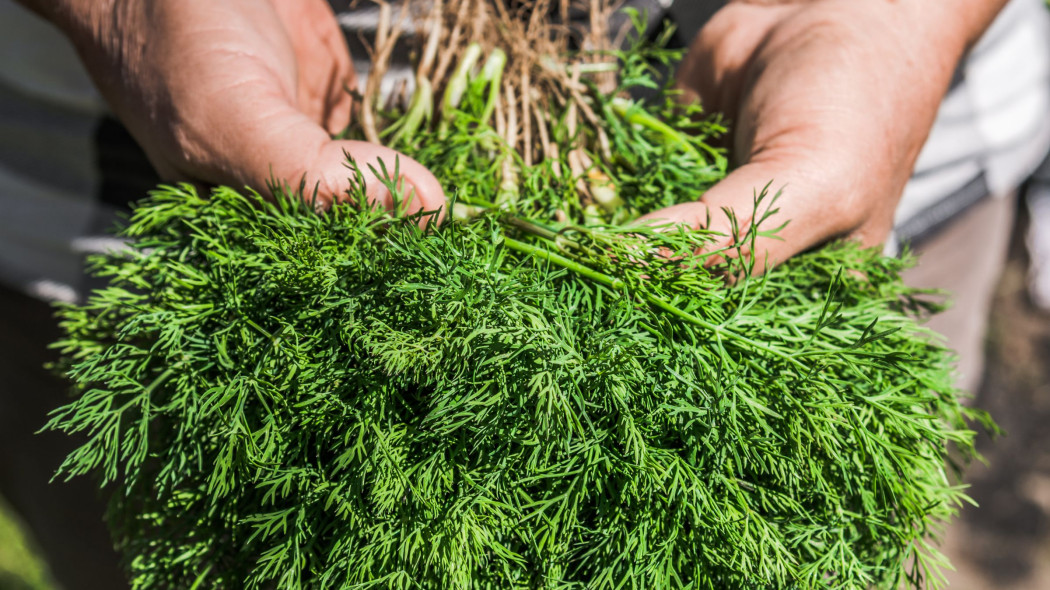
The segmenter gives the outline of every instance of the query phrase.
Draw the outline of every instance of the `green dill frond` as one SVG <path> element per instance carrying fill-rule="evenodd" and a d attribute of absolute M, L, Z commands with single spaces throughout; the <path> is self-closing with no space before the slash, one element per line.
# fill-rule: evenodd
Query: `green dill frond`
<path fill-rule="evenodd" d="M 964 498 L 945 476 L 946 446 L 973 449 L 943 351 L 917 328 L 905 302 L 916 295 L 898 280 L 903 262 L 846 243 L 828 246 L 728 288 L 711 270 L 639 253 L 650 240 L 678 252 L 693 249 L 701 236 L 682 232 L 635 236 L 613 228 L 568 233 L 581 249 L 620 248 L 590 268 L 618 282 L 606 284 L 507 246 L 508 239 L 530 240 L 492 214 L 429 233 L 373 209 L 345 205 L 315 216 L 293 194 L 273 202 L 221 187 L 205 199 L 189 185 L 160 188 L 134 215 L 127 231 L 134 249 L 97 260 L 94 270 L 112 281 L 83 307 L 63 310 L 64 348 L 81 395 L 56 414 L 51 427 L 91 437 L 63 468 L 64 475 L 97 474 L 120 490 L 114 497 L 114 524 L 139 587 L 264 588 L 620 588 L 891 588 L 922 572 L 909 564 L 937 556 L 923 542 Z M 651 302 L 657 298 L 697 321 L 686 321 Z"/>
<path fill-rule="evenodd" d="M 639 214 L 695 198 L 725 174 L 726 158 L 707 141 L 723 130 L 719 122 L 664 100 L 630 104 L 621 95 L 627 86 L 654 86 L 647 63 L 672 57 L 642 43 L 611 55 L 625 75 L 608 93 L 591 79 L 574 99 L 599 122 L 570 129 L 571 104 L 546 96 L 547 156 L 539 157 L 541 137 L 511 143 L 488 118 L 493 79 L 520 85 L 565 83 L 565 76 L 535 61 L 531 81 L 519 74 L 464 79 L 458 103 L 445 87 L 457 83 L 454 67 L 424 90 L 455 112 L 418 112 L 385 135 L 441 178 L 461 219 L 426 229 L 368 205 L 360 173 L 352 163 L 346 202 L 318 215 L 300 191 L 274 188 L 274 199 L 221 186 L 204 195 L 190 185 L 161 186 L 136 208 L 123 232 L 130 248 L 94 258 L 91 271 L 110 283 L 82 304 L 58 310 L 65 338 L 57 344 L 77 396 L 54 414 L 49 428 L 87 437 L 61 468 L 62 477 L 92 475 L 113 491 L 110 520 L 136 589 L 570 589 L 851 590 L 938 587 L 943 559 L 929 543 L 967 497 L 946 473 L 947 456 L 972 457 L 974 435 L 951 379 L 950 354 L 916 323 L 927 301 L 898 276 L 908 263 L 850 243 L 831 244 L 757 275 L 746 257 L 709 251 L 716 236 L 702 231 L 629 225 Z M 730 249 L 744 250 L 760 234 L 773 198 L 763 193 Z M 604 66 L 587 53 L 565 59 L 601 73 Z M 508 46 L 507 72 L 520 72 L 522 52 Z M 508 114 L 510 100 L 491 111 Z"/>

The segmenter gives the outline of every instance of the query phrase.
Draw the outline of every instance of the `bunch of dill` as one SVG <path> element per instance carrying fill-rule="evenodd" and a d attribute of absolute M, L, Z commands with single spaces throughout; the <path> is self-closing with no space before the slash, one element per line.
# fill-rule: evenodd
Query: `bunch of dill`
<path fill-rule="evenodd" d="M 62 308 L 63 353 L 78 396 L 55 414 L 50 427 L 88 437 L 62 468 L 66 476 L 93 474 L 113 490 L 110 521 L 137 588 L 399 588 L 446 589 L 569 588 L 854 589 L 936 585 L 941 558 L 926 540 L 965 498 L 945 474 L 949 446 L 972 454 L 972 434 L 951 383 L 948 354 L 916 325 L 924 302 L 898 278 L 904 262 L 849 244 L 829 244 L 759 276 L 746 256 L 775 203 L 762 196 L 726 250 L 713 250 L 708 232 L 621 225 L 642 212 L 693 198 L 724 173 L 725 160 L 704 142 L 719 127 L 669 103 L 634 104 L 617 97 L 631 84 L 652 85 L 646 60 L 666 54 L 639 46 L 611 54 L 623 76 L 608 92 L 579 76 L 582 66 L 529 65 L 526 77 L 502 80 L 507 54 L 493 50 L 483 68 L 457 67 L 446 80 L 440 119 L 424 105 L 433 84 L 421 77 L 411 104 L 384 129 L 362 129 L 416 157 L 449 186 L 458 221 L 425 228 L 368 205 L 361 171 L 351 164 L 346 202 L 319 216 L 301 193 L 273 187 L 274 199 L 221 186 L 202 196 L 190 185 L 160 187 L 136 209 L 123 233 L 130 249 L 94 258 L 93 273 L 110 281 L 83 305 Z M 539 114 L 515 98 L 537 83 L 561 86 Z M 548 137 L 515 138 L 512 109 L 531 119 Z M 396 166 L 380 176 L 400 196 Z M 459 60 L 481 60 L 473 45 Z"/>

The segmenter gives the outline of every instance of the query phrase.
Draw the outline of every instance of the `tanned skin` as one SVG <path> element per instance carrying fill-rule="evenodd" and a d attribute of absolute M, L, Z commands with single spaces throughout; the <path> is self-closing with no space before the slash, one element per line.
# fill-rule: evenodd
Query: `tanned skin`
<path fill-rule="evenodd" d="M 689 97 L 699 97 L 708 110 L 723 112 L 733 122 L 732 151 L 738 168 L 696 202 L 657 211 L 644 218 L 729 230 L 723 207 L 745 220 L 752 214 L 754 193 L 767 184 L 782 192 L 776 222 L 791 221 L 778 240 L 762 240 L 755 255 L 773 264 L 834 237 L 854 238 L 872 246 L 885 240 L 892 226 L 893 213 L 959 61 L 1005 5 L 1006 0 L 736 0 L 721 9 L 699 34 L 679 72 L 679 85 Z M 362 163 L 393 160 L 397 152 L 362 142 L 330 140 L 330 135 L 348 124 L 351 108 L 343 87 L 354 82 L 348 50 L 325 0 L 20 0 L 59 26 L 73 42 L 105 97 L 165 178 L 263 188 L 271 177 L 318 186 L 325 203 L 338 198 L 346 188 L 345 151 Z M 445 205 L 441 186 L 428 170 L 402 155 L 401 169 L 418 196 L 411 208 L 433 210 Z M 368 183 L 371 197 L 389 207 L 390 195 L 374 180 Z"/>
<path fill-rule="evenodd" d="M 322 207 L 341 197 L 348 188 L 346 154 L 354 158 L 365 173 L 369 197 L 388 208 L 392 206 L 390 193 L 366 171 L 382 159 L 392 171 L 396 161 L 413 197 L 407 212 L 438 210 L 446 205 L 442 188 L 434 176 L 414 160 L 387 148 L 363 142 L 330 139 L 350 122 L 351 100 L 345 89 L 356 84 L 349 51 L 331 8 L 325 0 L 21 0 L 26 5 L 57 25 L 73 42 L 81 58 L 109 105 L 143 148 L 162 178 L 265 189 L 271 178 L 296 186 L 302 180 L 309 189 L 317 188 Z"/>

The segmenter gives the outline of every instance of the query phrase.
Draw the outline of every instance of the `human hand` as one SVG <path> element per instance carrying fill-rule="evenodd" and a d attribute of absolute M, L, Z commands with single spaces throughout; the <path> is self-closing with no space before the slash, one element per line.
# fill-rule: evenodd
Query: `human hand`
<path fill-rule="evenodd" d="M 911 0 L 859 2 L 852 0 L 775 1 L 732 1 L 704 27 L 679 69 L 677 81 L 687 100 L 699 98 L 706 110 L 723 112 L 732 122 L 731 150 L 738 167 L 697 202 L 674 206 L 645 216 L 645 221 L 663 220 L 711 229 L 729 235 L 730 222 L 720 209 L 728 208 L 741 220 L 751 219 L 754 195 L 770 182 L 772 191 L 782 190 L 778 214 L 768 221 L 770 228 L 789 222 L 776 238 L 761 238 L 753 254 L 760 263 L 776 264 L 808 248 L 837 237 L 856 239 L 869 246 L 883 242 L 892 228 L 894 210 L 928 134 L 959 59 L 993 19 L 1005 0 Z"/>
<path fill-rule="evenodd" d="M 326 0 L 161 0 L 149 3 L 130 0 L 65 0 L 57 3 L 24 1 L 66 31 L 106 100 L 142 146 L 162 178 L 265 189 L 270 179 L 296 186 L 302 181 L 310 192 L 316 187 L 319 206 L 328 206 L 348 189 L 346 154 L 355 159 L 365 176 L 368 198 L 392 209 L 392 195 L 368 169 L 382 160 L 392 172 L 397 158 L 405 195 L 412 198 L 405 208 L 407 213 L 442 209 L 446 203 L 440 183 L 421 164 L 390 149 L 365 142 L 332 140 L 330 135 L 344 129 L 350 120 L 351 100 L 344 88 L 354 83 L 354 73 L 345 41 Z"/>

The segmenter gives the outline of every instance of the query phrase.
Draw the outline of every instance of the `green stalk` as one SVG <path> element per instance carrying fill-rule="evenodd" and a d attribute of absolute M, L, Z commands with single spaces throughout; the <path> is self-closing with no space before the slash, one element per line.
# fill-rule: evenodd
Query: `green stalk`
<path fill-rule="evenodd" d="M 798 368 L 805 370 L 805 365 L 793 356 L 779 350 L 736 333 L 723 326 L 714 324 L 678 308 L 661 298 L 651 294 L 643 294 L 642 298 L 649 304 L 688 322 L 708 330 L 716 334 L 782 358 Z M 619 291 L 626 291 L 627 285 L 623 280 L 600 273 L 576 261 L 546 249 L 515 240 L 504 236 L 504 243 L 511 249 L 554 264 L 601 284 Z"/>
<path fill-rule="evenodd" d="M 499 216 L 499 222 L 553 243 L 560 249 L 562 245 L 592 255 L 595 253 L 578 242 L 567 237 L 555 229 L 542 224 L 536 220 L 524 218 L 508 212 L 502 212 Z M 500 205 L 474 197 L 469 199 L 462 199 L 461 203 L 477 211 L 485 210 L 496 211 L 500 209 Z"/>
<path fill-rule="evenodd" d="M 504 237 L 504 244 L 513 250 L 550 262 L 615 290 L 621 291 L 626 288 L 626 283 L 620 279 L 615 278 L 596 271 L 582 264 L 553 252 L 549 250 L 518 241 L 508 237 Z"/>
<path fill-rule="evenodd" d="M 486 123 L 491 117 L 494 111 L 496 103 L 499 97 L 502 84 L 502 77 L 505 66 L 507 62 L 507 56 L 505 52 L 497 48 L 489 56 L 481 71 L 477 81 L 489 85 L 489 94 L 483 111 L 479 120 Z"/>
<path fill-rule="evenodd" d="M 511 205 L 516 202 L 519 195 L 516 175 L 504 173 L 504 178 L 498 188 L 497 193 L 497 202 L 502 206 Z M 511 156 L 504 156 L 505 159 Z"/>
<path fill-rule="evenodd" d="M 499 219 L 504 223 L 539 237 L 553 242 L 559 240 L 560 236 L 557 231 L 543 226 L 533 221 L 528 220 L 509 214 L 502 214 Z"/>
<path fill-rule="evenodd" d="M 642 109 L 634 108 L 634 104 L 627 100 L 618 98 L 611 101 L 611 106 L 614 112 L 628 123 L 634 125 L 639 125 L 660 134 L 666 144 L 677 147 L 681 149 L 699 161 L 705 161 L 699 151 L 688 141 L 684 135 L 657 118 Z"/>
<path fill-rule="evenodd" d="M 416 76 L 416 87 L 408 111 L 400 121 L 404 122 L 391 139 L 388 145 L 395 146 L 404 138 L 411 139 L 424 121 L 429 119 L 432 114 L 433 100 L 433 90 L 430 82 L 426 77 Z"/>
<path fill-rule="evenodd" d="M 450 78 L 443 97 L 442 106 L 442 120 L 439 131 L 443 136 L 447 133 L 449 125 L 454 116 L 455 110 L 460 104 L 468 86 L 470 74 L 480 58 L 483 50 L 478 43 L 472 43 L 464 51 L 455 71 Z"/>
<path fill-rule="evenodd" d="M 806 366 L 793 356 L 771 347 L 736 333 L 723 326 L 713 324 L 675 307 L 665 300 L 647 293 L 644 297 L 648 303 L 673 315 L 683 320 L 709 330 L 727 338 L 753 347 L 779 357 L 804 370 Z"/>

